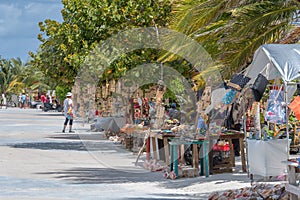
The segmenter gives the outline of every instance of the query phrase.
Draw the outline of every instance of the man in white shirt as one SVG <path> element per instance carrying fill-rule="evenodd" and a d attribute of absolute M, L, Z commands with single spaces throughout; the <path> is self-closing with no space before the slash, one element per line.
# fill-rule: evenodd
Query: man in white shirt
<path fill-rule="evenodd" d="M 64 111 L 63 109 L 65 118 L 64 126 L 62 132 L 65 133 L 65 130 L 67 126 L 67 125 L 69 121 L 69 133 L 74 133 L 74 131 L 72 131 L 73 119 L 73 103 L 71 97 L 72 97 L 72 93 L 70 92 L 68 92 L 66 96 L 66 99 L 64 101 Z"/>

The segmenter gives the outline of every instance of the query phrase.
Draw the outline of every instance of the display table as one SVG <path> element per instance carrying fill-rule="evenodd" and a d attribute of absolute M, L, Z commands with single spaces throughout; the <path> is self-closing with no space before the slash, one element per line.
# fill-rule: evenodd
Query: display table
<path fill-rule="evenodd" d="M 178 176 L 178 158 L 179 160 L 178 151 L 178 147 L 184 145 L 192 145 L 193 152 L 192 155 L 193 158 L 192 167 L 197 170 L 196 173 L 199 174 L 199 162 L 198 145 L 201 145 L 200 152 L 201 163 L 200 161 L 201 167 L 201 175 L 205 175 L 207 178 L 209 175 L 209 168 L 208 151 L 209 151 L 208 147 L 209 141 L 207 140 L 202 139 L 194 140 L 182 140 L 178 138 L 173 138 L 169 143 L 171 150 L 171 158 L 170 171 L 174 171 L 176 175 L 177 178 Z"/>
<path fill-rule="evenodd" d="M 150 132 L 150 138 L 152 145 L 154 159 L 158 160 L 158 156 L 157 153 L 161 150 L 157 147 L 156 142 L 157 139 L 163 140 L 163 144 L 164 144 L 163 148 L 165 156 L 165 161 L 168 166 L 170 164 L 170 160 L 169 143 L 169 139 L 175 137 L 175 134 L 166 134 L 159 131 L 156 132 Z M 148 153 L 150 153 L 149 151 Z"/>
<path fill-rule="evenodd" d="M 300 196 L 300 190 L 299 186 L 297 182 L 297 174 L 299 174 L 299 164 L 295 162 L 288 162 L 288 183 L 286 185 L 286 189 L 290 194 L 290 200 L 298 200 Z"/>
<path fill-rule="evenodd" d="M 265 141 L 261 140 L 249 140 L 248 138 L 247 143 L 248 161 L 249 169 L 249 173 L 252 174 L 260 175 L 264 177 L 271 176 L 278 176 L 286 173 L 287 169 L 287 165 L 286 162 L 288 158 L 288 143 L 287 139 L 278 139 Z"/>
<path fill-rule="evenodd" d="M 233 167 L 235 167 L 235 158 L 234 149 L 232 143 L 232 139 L 239 139 L 241 154 L 242 168 L 243 172 L 246 172 L 246 165 L 245 152 L 244 137 L 244 133 L 232 130 L 233 131 L 229 130 L 228 133 L 222 133 L 215 135 L 209 135 L 208 137 L 210 142 L 209 147 L 209 149 L 213 149 L 213 146 L 214 140 L 224 140 L 228 141 L 230 149 L 229 152 L 229 162 L 225 163 L 221 163 L 217 165 L 213 165 L 213 151 L 210 151 L 209 156 L 209 160 L 211 172 L 212 173 L 232 172 Z"/>

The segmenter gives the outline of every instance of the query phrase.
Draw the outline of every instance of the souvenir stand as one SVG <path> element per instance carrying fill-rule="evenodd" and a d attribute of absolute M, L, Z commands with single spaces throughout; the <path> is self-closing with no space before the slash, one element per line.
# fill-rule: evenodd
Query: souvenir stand
<path fill-rule="evenodd" d="M 288 105 L 292 98 L 296 90 L 296 85 L 299 84 L 300 70 L 300 44 L 265 44 L 257 49 L 254 55 L 253 61 L 246 70 L 245 75 L 251 78 L 250 83 L 254 83 L 258 76 L 262 75 L 268 80 L 279 80 L 282 82 L 283 100 L 281 106 L 284 112 L 285 118 L 282 122 L 285 122 L 285 127 L 286 139 L 268 139 L 264 136 L 264 140 L 247 139 L 247 143 L 248 161 L 249 173 L 259 175 L 266 177 L 271 176 L 277 176 L 286 174 L 287 170 L 287 162 L 289 155 L 290 144 L 291 140 L 288 139 L 290 135 L 289 130 L 289 118 Z M 263 134 L 262 132 L 257 134 Z"/>
<path fill-rule="evenodd" d="M 228 116 L 231 111 L 235 106 L 237 101 L 239 101 L 239 95 L 232 89 L 218 88 L 213 91 L 211 96 L 212 101 L 210 105 L 205 109 L 205 113 L 209 116 L 209 121 L 208 130 L 206 133 L 206 137 L 209 141 L 209 149 L 213 149 L 209 153 L 209 157 L 210 173 L 214 174 L 215 173 L 233 172 L 235 165 L 235 156 L 237 153 L 241 155 L 242 167 L 243 172 L 246 172 L 246 162 L 244 148 L 244 133 L 239 130 L 235 129 L 231 126 L 225 126 Z M 241 112 L 236 112 L 240 114 L 235 115 L 235 122 L 231 125 L 240 124 Z M 236 149 L 240 146 L 240 151 Z"/>

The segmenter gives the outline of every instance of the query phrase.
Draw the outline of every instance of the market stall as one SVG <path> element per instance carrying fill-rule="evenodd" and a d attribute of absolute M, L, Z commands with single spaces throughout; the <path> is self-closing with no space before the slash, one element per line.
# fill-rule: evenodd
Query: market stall
<path fill-rule="evenodd" d="M 276 79 L 281 85 L 277 85 L 277 88 L 271 88 L 269 95 L 269 99 L 271 99 L 272 91 L 277 92 L 276 97 L 272 99 L 273 100 L 267 103 L 274 103 L 272 106 L 276 108 L 275 102 L 281 98 L 280 105 L 278 104 L 277 108 L 280 109 L 273 113 L 273 116 L 270 115 L 265 117 L 267 121 L 283 124 L 285 134 L 284 135 L 286 139 L 279 139 L 269 140 L 265 134 L 264 140 L 247 140 L 249 169 L 250 174 L 256 174 L 264 176 L 277 176 L 286 173 L 287 168 L 286 164 L 282 164 L 288 159 L 291 140 L 286 138 L 290 138 L 289 121 L 289 112 L 288 105 L 292 99 L 299 83 L 300 71 L 300 44 L 265 44 L 256 50 L 252 63 L 246 70 L 244 74 L 251 79 L 249 83 L 254 85 L 260 75 L 268 81 L 273 80 L 275 83 Z M 255 137 L 261 139 L 264 133 L 260 129 L 260 137 Z M 279 114 L 281 118 L 272 119 L 272 117 L 278 117 Z M 276 157 L 272 156 L 276 154 Z M 266 108 L 269 109 L 270 106 Z"/>

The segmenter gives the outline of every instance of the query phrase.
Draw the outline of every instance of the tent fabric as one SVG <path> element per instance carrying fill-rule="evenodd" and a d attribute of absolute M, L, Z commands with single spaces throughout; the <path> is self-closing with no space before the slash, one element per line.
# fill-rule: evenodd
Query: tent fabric
<path fill-rule="evenodd" d="M 270 69 L 269 73 L 265 75 L 268 80 L 277 79 L 282 79 L 286 82 L 289 82 L 299 78 L 300 76 L 300 44 L 266 44 L 259 47 L 255 52 L 254 56 L 253 61 L 247 69 L 245 73 L 248 77 L 252 78 L 252 82 L 257 77 L 260 72 L 266 72 L 266 66 L 270 63 Z"/>
<path fill-rule="evenodd" d="M 260 72 L 269 80 L 277 79 L 281 79 L 287 83 L 300 78 L 300 44 L 266 44 L 259 47 L 255 52 L 253 60 L 249 67 L 246 69 L 245 74 L 252 79 L 249 83 L 253 83 L 257 77 Z M 297 89 L 295 85 L 288 85 L 287 89 L 288 95 L 288 101 L 291 100 L 294 93 Z"/>
<path fill-rule="evenodd" d="M 123 127 L 125 124 L 125 118 L 121 117 L 99 117 L 97 120 L 96 124 L 95 122 L 95 127 L 97 130 L 101 130 L 110 131 L 116 133 L 118 133 L 120 131 L 120 127 Z"/>
<path fill-rule="evenodd" d="M 286 161 L 288 152 L 288 149 L 286 145 L 288 143 L 287 139 L 278 139 L 274 140 L 270 140 L 266 141 L 260 140 L 247 140 L 247 148 L 249 167 L 249 173 L 264 176 L 264 177 L 269 176 L 277 176 L 285 174 L 287 169 Z"/>

